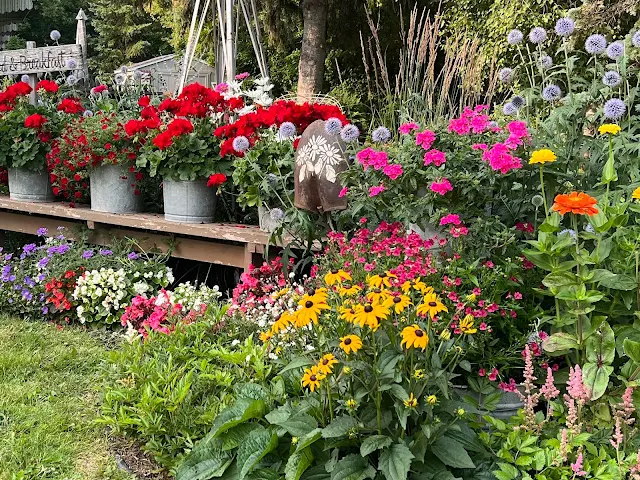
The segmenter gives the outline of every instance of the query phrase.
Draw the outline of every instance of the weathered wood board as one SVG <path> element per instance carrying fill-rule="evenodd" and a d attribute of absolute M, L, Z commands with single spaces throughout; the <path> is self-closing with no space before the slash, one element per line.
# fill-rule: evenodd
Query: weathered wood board
<path fill-rule="evenodd" d="M 46 72 L 51 72 L 73 70 L 81 70 L 84 68 L 82 46 L 77 44 L 70 44 L 68 45 L 52 46 L 22 49 L 18 50 L 0 51 L 0 75 L 8 75 L 31 74 Z M 75 66 L 70 69 L 69 60 L 75 61 Z"/>

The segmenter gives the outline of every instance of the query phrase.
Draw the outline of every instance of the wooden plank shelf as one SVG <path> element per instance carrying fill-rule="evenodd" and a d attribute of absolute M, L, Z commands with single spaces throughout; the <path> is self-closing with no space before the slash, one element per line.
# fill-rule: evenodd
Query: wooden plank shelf
<path fill-rule="evenodd" d="M 89 242 L 101 245 L 108 245 L 113 236 L 121 238 L 127 237 L 136 239 L 142 249 L 158 248 L 165 252 L 170 244 L 175 245 L 172 255 L 176 257 L 243 268 L 247 270 L 250 264 L 261 263 L 265 248 L 269 243 L 269 233 L 260 230 L 257 226 L 221 223 L 205 224 L 181 224 L 166 221 L 162 215 L 145 213 L 131 214 L 116 214 L 93 211 L 88 206 L 80 205 L 73 208 L 61 203 L 35 203 L 10 199 L 7 195 L 0 195 L 0 230 L 35 234 L 39 228 L 44 227 L 53 235 L 59 225 L 72 231 L 80 225 L 90 228 Z"/>

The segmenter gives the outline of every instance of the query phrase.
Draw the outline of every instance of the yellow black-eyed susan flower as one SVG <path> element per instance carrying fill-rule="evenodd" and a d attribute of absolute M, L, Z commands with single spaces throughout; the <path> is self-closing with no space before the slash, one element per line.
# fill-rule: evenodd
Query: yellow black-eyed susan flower
<path fill-rule="evenodd" d="M 338 292 L 340 296 L 353 296 L 359 293 L 362 289 L 360 286 L 351 284 L 344 284 L 339 287 Z"/>
<path fill-rule="evenodd" d="M 390 301 L 388 301 L 388 305 L 394 310 L 396 314 L 401 314 L 410 304 L 411 306 L 411 301 L 409 297 L 405 295 L 398 295 L 391 297 Z"/>
<path fill-rule="evenodd" d="M 384 305 L 379 303 L 367 303 L 363 305 L 355 305 L 356 316 L 353 322 L 357 324 L 361 327 L 367 326 L 375 331 L 379 326 L 379 321 L 387 318 L 390 312 L 388 308 Z"/>
<path fill-rule="evenodd" d="M 461 332 L 467 334 L 473 334 L 477 332 L 477 328 L 474 327 L 475 321 L 473 315 L 469 314 L 464 317 L 464 318 L 460 320 L 458 327 Z"/>
<path fill-rule="evenodd" d="M 271 330 L 272 334 L 276 334 L 285 329 L 292 323 L 292 315 L 288 311 L 284 311 L 281 315 L 272 326 Z"/>
<path fill-rule="evenodd" d="M 378 274 L 372 276 L 367 279 L 368 283 L 371 288 L 375 288 L 392 287 L 391 283 L 393 279 L 397 279 L 396 275 L 388 271 Z"/>
<path fill-rule="evenodd" d="M 429 338 L 427 333 L 416 324 L 405 327 L 401 333 L 402 338 L 401 345 L 404 345 L 407 349 L 412 348 L 419 348 L 425 350 L 429 342 Z"/>
<path fill-rule="evenodd" d="M 341 338 L 341 341 L 339 345 L 340 347 L 346 354 L 355 353 L 361 349 L 363 344 L 361 339 L 356 335 L 348 335 Z M 342 370 L 346 373 L 350 373 L 350 367 L 346 367 Z M 346 372 L 347 368 L 349 368 L 349 372 Z"/>
<path fill-rule="evenodd" d="M 320 385 L 320 381 L 327 377 L 321 372 L 317 365 L 315 365 L 310 368 L 305 370 L 302 379 L 302 383 L 303 387 L 308 387 L 313 393 Z"/>
<path fill-rule="evenodd" d="M 340 319 L 344 320 L 350 323 L 353 323 L 355 319 L 356 315 L 356 310 L 351 306 L 341 306 L 340 308 L 339 306 Z"/>
<path fill-rule="evenodd" d="M 323 374 L 328 375 L 333 372 L 333 365 L 337 364 L 338 361 L 333 354 L 329 353 L 323 356 L 318 363 L 318 368 Z"/>
<path fill-rule="evenodd" d="M 404 401 L 404 403 L 405 407 L 410 408 L 414 408 L 417 406 L 418 402 L 412 391 L 409 397 L 409 398 Z"/>
<path fill-rule="evenodd" d="M 299 302 L 299 309 L 296 311 L 295 326 L 299 328 L 303 327 L 312 322 L 316 325 L 318 322 L 318 318 L 323 310 L 329 310 L 330 308 L 326 303 L 326 298 L 316 294 L 312 295 L 305 294 Z"/>
<path fill-rule="evenodd" d="M 387 299 L 391 297 L 391 292 L 387 290 L 378 288 L 374 288 L 368 292 L 366 297 L 369 302 L 374 303 L 380 303 L 380 304 L 384 303 Z"/>
<path fill-rule="evenodd" d="M 423 296 L 423 301 L 418 307 L 416 312 L 420 315 L 428 315 L 432 318 L 436 315 L 441 311 L 448 312 L 447 308 L 439 299 L 435 293 L 429 293 Z"/>
<path fill-rule="evenodd" d="M 350 274 L 344 270 L 340 269 L 334 269 L 325 275 L 324 280 L 327 285 L 331 286 L 337 283 L 340 283 L 346 280 L 353 280 Z"/>

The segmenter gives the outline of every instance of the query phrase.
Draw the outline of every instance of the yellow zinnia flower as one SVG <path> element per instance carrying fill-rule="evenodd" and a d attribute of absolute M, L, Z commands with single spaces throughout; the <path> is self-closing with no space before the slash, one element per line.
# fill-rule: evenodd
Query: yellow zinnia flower
<path fill-rule="evenodd" d="M 352 280 L 351 275 L 347 272 L 341 269 L 334 269 L 325 275 L 324 280 L 327 285 L 331 286 L 336 283 L 340 283 L 344 280 Z"/>
<path fill-rule="evenodd" d="M 405 295 L 398 295 L 393 297 L 387 302 L 389 306 L 393 308 L 396 314 L 402 313 L 411 303 L 410 298 Z"/>
<path fill-rule="evenodd" d="M 320 381 L 327 377 L 321 372 L 318 367 L 314 365 L 310 369 L 306 369 L 302 378 L 302 383 L 303 387 L 307 387 L 313 392 L 320 386 Z"/>
<path fill-rule="evenodd" d="M 540 149 L 542 150 L 537 150 L 533 152 L 530 159 L 529 164 L 543 164 L 548 163 L 555 162 L 557 157 L 553 151 L 549 149 Z"/>
<path fill-rule="evenodd" d="M 601 134 L 607 134 L 616 135 L 621 131 L 621 127 L 615 124 L 603 124 L 598 128 L 598 132 Z"/>
<path fill-rule="evenodd" d="M 361 328 L 367 325 L 374 331 L 379 327 L 379 321 L 387 318 L 390 312 L 388 308 L 384 305 L 379 303 L 368 303 L 364 305 L 355 305 L 356 317 L 355 315 L 354 323 L 358 324 Z"/>
<path fill-rule="evenodd" d="M 328 375 L 333 372 L 333 365 L 337 364 L 338 362 L 334 355 L 330 353 L 323 355 L 318 364 L 318 368 L 323 374 Z"/>
<path fill-rule="evenodd" d="M 396 275 L 389 272 L 383 272 L 383 273 L 369 277 L 367 280 L 371 288 L 382 288 L 383 286 L 387 287 L 391 287 L 391 280 L 398 277 Z"/>
<path fill-rule="evenodd" d="M 346 354 L 355 353 L 362 348 L 362 340 L 356 335 L 348 335 L 341 338 L 341 342 L 339 346 Z M 350 373 L 350 368 L 345 366 L 344 370 L 346 374 Z M 349 371 L 346 370 L 349 368 Z"/>
<path fill-rule="evenodd" d="M 340 286 L 338 292 L 341 296 L 351 296 L 355 295 L 361 291 L 362 289 L 360 286 L 356 285 L 345 284 L 344 286 Z"/>
<path fill-rule="evenodd" d="M 369 302 L 374 303 L 384 303 L 391 295 L 388 290 L 383 290 L 379 288 L 375 288 L 367 293 L 366 297 Z"/>
<path fill-rule="evenodd" d="M 448 312 L 447 307 L 440 301 L 435 293 L 430 293 L 425 295 L 422 303 L 418 307 L 416 312 L 420 315 L 429 315 L 432 319 L 436 315 L 441 311 Z"/>
<path fill-rule="evenodd" d="M 413 348 L 421 348 L 424 352 L 429 342 L 429 338 L 426 332 L 420 328 L 417 324 L 413 324 L 413 325 L 405 327 L 401 333 L 402 338 L 401 345 L 405 345 L 406 349 Z"/>
<path fill-rule="evenodd" d="M 467 314 L 459 323 L 459 328 L 462 333 L 469 334 L 473 334 L 477 332 L 477 330 L 474 326 L 475 321 L 473 315 Z"/>
<path fill-rule="evenodd" d="M 414 408 L 416 407 L 418 402 L 413 393 L 411 393 L 408 399 L 404 401 L 404 403 L 405 407 L 410 408 Z"/>
<path fill-rule="evenodd" d="M 632 193 L 632 198 L 635 199 L 640 199 L 640 187 L 637 187 Z"/>
<path fill-rule="evenodd" d="M 292 322 L 292 316 L 288 311 L 284 311 L 281 315 L 277 321 L 272 325 L 271 332 L 274 334 L 276 334 L 282 330 L 285 330 Z"/>
<path fill-rule="evenodd" d="M 295 326 L 299 328 L 307 325 L 311 322 L 317 325 L 319 314 L 324 310 L 329 310 L 330 308 L 326 303 L 326 296 L 324 299 L 316 294 L 312 296 L 306 294 L 299 302 L 299 308 L 296 312 Z"/>

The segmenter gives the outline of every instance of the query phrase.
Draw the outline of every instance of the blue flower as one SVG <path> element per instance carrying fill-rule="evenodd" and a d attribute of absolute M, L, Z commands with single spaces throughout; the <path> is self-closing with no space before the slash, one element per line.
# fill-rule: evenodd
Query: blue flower
<path fill-rule="evenodd" d="M 279 129 L 279 134 L 282 139 L 286 139 L 292 137 L 296 135 L 296 129 L 295 125 L 291 122 L 285 122 L 283 123 L 282 123 Z"/>
<path fill-rule="evenodd" d="M 545 69 L 549 69 L 553 64 L 553 60 L 551 56 L 547 55 L 544 55 L 540 56 L 539 61 L 540 66 Z"/>
<path fill-rule="evenodd" d="M 41 269 L 45 268 L 48 264 L 50 260 L 50 258 L 48 257 L 43 257 L 37 264 L 37 268 L 40 269 Z"/>
<path fill-rule="evenodd" d="M 611 87 L 615 87 L 619 85 L 621 81 L 621 76 L 615 71 L 607 71 L 604 75 L 602 81 L 606 86 Z"/>
<path fill-rule="evenodd" d="M 59 31 L 57 30 L 53 30 L 50 32 L 50 36 L 51 40 L 56 41 L 58 41 L 61 37 L 61 35 Z"/>
<path fill-rule="evenodd" d="M 28 75 L 25 74 L 21 76 L 21 81 L 25 83 L 29 83 L 30 79 L 29 75 Z"/>
<path fill-rule="evenodd" d="M 595 233 L 595 229 L 594 228 L 591 224 L 587 224 L 584 229 L 586 232 L 591 233 Z"/>
<path fill-rule="evenodd" d="M 37 235 L 43 237 L 48 235 L 48 231 L 47 228 L 42 227 L 37 230 Z"/>
<path fill-rule="evenodd" d="M 512 102 L 507 102 L 503 107 L 503 113 L 508 116 L 511 116 L 517 113 L 518 109 Z"/>
<path fill-rule="evenodd" d="M 543 99 L 547 101 L 554 101 L 560 99 L 562 93 L 560 87 L 554 84 L 551 84 L 544 88 L 542 94 Z"/>
<path fill-rule="evenodd" d="M 41 311 L 43 315 L 47 315 L 49 311 L 48 307 L 47 306 L 43 306 L 45 307 L 42 307 Z"/>
<path fill-rule="evenodd" d="M 32 244 L 28 244 L 24 245 L 23 250 L 23 252 L 27 255 L 29 255 L 36 251 L 37 247 L 35 243 L 30 243 Z"/>
<path fill-rule="evenodd" d="M 73 70 L 77 68 L 77 63 L 75 59 L 71 58 L 70 58 L 66 60 L 65 65 L 67 69 Z"/>
<path fill-rule="evenodd" d="M 519 109 L 525 106 L 526 102 L 525 98 L 519 95 L 514 95 L 511 100 L 510 103 L 512 103 L 516 109 Z"/>
<path fill-rule="evenodd" d="M 324 129 L 327 134 L 332 135 L 339 135 L 342 128 L 342 122 L 339 118 L 332 117 L 325 121 Z"/>
<path fill-rule="evenodd" d="M 91 250 L 87 250 L 83 252 L 82 257 L 84 259 L 88 259 L 93 257 L 94 256 L 94 252 Z"/>
<path fill-rule="evenodd" d="M 273 208 L 270 212 L 270 218 L 274 221 L 281 221 L 284 217 L 284 212 L 279 208 Z"/>
<path fill-rule="evenodd" d="M 517 29 L 513 29 L 508 33 L 507 38 L 507 42 L 511 45 L 513 45 L 521 43 L 523 39 L 523 33 L 519 30 Z"/>
<path fill-rule="evenodd" d="M 640 30 L 635 32 L 632 38 L 632 43 L 634 47 L 639 48 L 640 48 Z"/>
<path fill-rule="evenodd" d="M 576 232 L 572 229 L 564 229 L 558 233 L 559 236 L 564 234 L 568 234 L 572 239 L 576 239 L 577 237 Z"/>
<path fill-rule="evenodd" d="M 78 79 L 75 75 L 71 74 L 66 78 L 66 82 L 69 86 L 73 86 L 77 84 L 78 83 Z"/>
<path fill-rule="evenodd" d="M 99 252 L 100 255 L 103 256 L 109 256 L 113 255 L 113 252 L 111 250 L 107 249 L 100 249 Z"/>
<path fill-rule="evenodd" d="M 248 150 L 250 146 L 250 143 L 248 139 L 244 136 L 239 136 L 234 138 L 232 145 L 235 151 L 240 152 L 244 152 Z"/>
<path fill-rule="evenodd" d="M 616 98 L 612 98 L 605 103 L 603 109 L 605 118 L 610 119 L 616 120 L 622 117 L 626 111 L 626 107 L 625 103 L 621 100 Z"/>
<path fill-rule="evenodd" d="M 379 127 L 375 129 L 372 133 L 372 140 L 375 142 L 380 143 L 384 143 L 391 139 L 391 134 L 389 130 L 389 129 L 383 126 L 379 126 Z"/>
<path fill-rule="evenodd" d="M 355 125 L 351 124 L 347 124 L 341 129 L 340 136 L 345 143 L 350 143 L 357 140 L 360 134 L 359 129 Z"/>
<path fill-rule="evenodd" d="M 94 115 L 93 111 L 86 109 L 83 113 L 83 117 L 92 117 Z"/>
<path fill-rule="evenodd" d="M 529 39 L 531 43 L 535 44 L 539 44 L 544 42 L 547 38 L 547 33 L 545 29 L 541 27 L 535 27 L 530 31 L 529 35 Z"/>
<path fill-rule="evenodd" d="M 128 259 L 133 260 L 135 260 L 139 258 L 138 254 L 135 252 L 130 252 L 128 255 Z"/>
<path fill-rule="evenodd" d="M 498 73 L 499 80 L 503 82 L 508 83 L 512 81 L 513 79 L 513 70 L 510 68 L 506 67 L 501 69 Z"/>
<path fill-rule="evenodd" d="M 607 42 L 606 38 L 602 35 L 598 34 L 593 34 L 586 39 L 585 44 L 585 50 L 590 54 L 594 55 L 598 55 L 604 52 L 607 46 Z"/>
<path fill-rule="evenodd" d="M 615 60 L 624 55 L 624 44 L 620 41 L 613 42 L 607 47 L 606 52 L 607 55 L 610 59 Z"/>
<path fill-rule="evenodd" d="M 555 31 L 559 36 L 564 37 L 570 36 L 574 32 L 575 28 L 575 23 L 572 19 L 568 17 L 558 19 L 555 26 Z"/>

